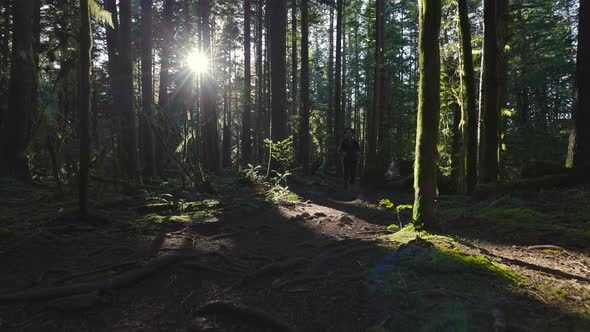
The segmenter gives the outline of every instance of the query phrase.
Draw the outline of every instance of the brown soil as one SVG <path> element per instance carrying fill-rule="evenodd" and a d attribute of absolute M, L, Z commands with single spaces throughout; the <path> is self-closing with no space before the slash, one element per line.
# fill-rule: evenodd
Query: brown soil
<path fill-rule="evenodd" d="M 196 331 L 369 331 L 397 330 L 393 317 L 406 317 L 405 327 L 420 320 L 421 313 L 407 307 L 408 301 L 375 293 L 373 272 L 400 246 L 382 237 L 389 232 L 386 227 L 395 221 L 393 212 L 377 208 L 375 204 L 383 194 L 358 195 L 358 189 L 341 191 L 332 183 L 327 185 L 298 186 L 301 201 L 287 206 L 278 206 L 265 202 L 256 194 L 245 191 L 219 196 L 219 215 L 195 222 L 169 221 L 159 224 L 137 224 L 137 220 L 151 212 L 144 209 L 145 195 L 98 197 L 93 220 L 86 222 L 75 217 L 75 203 L 54 198 L 51 190 L 39 188 L 7 190 L 0 226 L 19 230 L 17 234 L 0 238 L 0 285 L 0 331 L 173 331 L 189 329 Z M 469 231 L 454 225 L 452 231 L 457 234 L 469 253 L 478 254 L 505 265 L 529 281 L 524 285 L 515 286 L 514 298 L 504 297 L 475 313 L 465 308 L 477 330 L 525 330 L 520 315 L 530 320 L 545 319 L 549 330 L 573 330 L 590 326 L 590 258 L 583 250 L 565 250 L 554 253 L 518 245 L 501 244 L 463 236 Z M 65 297 L 10 299 L 5 295 L 82 284 L 96 285 Z M 429 295 L 433 305 L 423 307 L 432 310 L 446 297 L 458 299 L 467 306 L 474 306 L 477 296 L 439 289 L 438 294 Z M 180 259 L 154 269 L 153 273 L 135 274 L 128 272 L 146 269 L 155 259 L 169 255 L 184 255 Z M 397 192 L 387 195 L 400 203 L 411 203 L 412 193 Z M 212 197 L 179 190 L 173 196 L 200 199 Z M 129 276 L 131 281 L 116 287 L 109 283 L 122 275 Z M 406 296 L 413 293 L 411 280 L 403 279 Z M 442 330 L 457 330 L 452 327 L 438 326 Z M 401 215 L 408 222 L 408 213 Z M 165 211 L 172 215 L 179 211 Z"/>

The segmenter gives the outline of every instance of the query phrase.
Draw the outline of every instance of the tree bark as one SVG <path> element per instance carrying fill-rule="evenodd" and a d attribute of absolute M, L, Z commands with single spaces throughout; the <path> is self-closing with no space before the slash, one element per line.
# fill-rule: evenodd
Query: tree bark
<path fill-rule="evenodd" d="M 89 117 L 91 101 L 90 96 L 91 55 L 91 30 L 88 3 L 88 0 L 80 0 L 80 12 L 81 22 L 79 38 L 80 43 L 79 50 L 79 63 L 80 67 L 79 86 L 79 95 L 80 105 L 79 112 L 79 133 L 80 145 L 79 168 L 79 206 L 80 212 L 83 217 L 87 217 L 88 213 L 88 183 L 89 171 L 90 149 Z"/>
<path fill-rule="evenodd" d="M 297 114 L 298 104 L 298 65 L 297 42 L 297 0 L 291 0 L 291 53 L 292 57 L 291 68 L 291 74 L 292 78 L 291 85 L 291 113 L 288 122 L 292 122 Z M 298 138 L 297 131 L 291 128 L 289 128 L 292 132 L 294 146 L 298 146 Z"/>
<path fill-rule="evenodd" d="M 255 135 L 256 139 L 256 160 L 259 161 L 263 160 L 264 150 L 263 138 L 264 139 L 263 131 L 265 127 L 265 118 L 263 110 L 263 89 L 264 85 L 263 68 L 263 16 L 263 0 L 257 0 L 257 10 L 256 14 L 257 18 L 256 31 L 256 62 L 255 67 L 256 75 L 256 115 L 257 119 L 256 124 L 256 131 Z"/>
<path fill-rule="evenodd" d="M 326 165 L 329 170 L 334 169 L 336 162 L 335 156 L 337 152 L 334 134 L 334 106 L 333 102 L 334 90 L 334 42 L 333 44 L 334 36 L 334 12 L 333 7 L 330 3 L 330 18 L 328 35 L 329 37 L 328 81 L 328 106 L 326 130 L 327 142 L 326 141 L 327 149 L 327 156 Z"/>
<path fill-rule="evenodd" d="M 285 140 L 288 136 L 287 132 L 286 93 L 286 30 L 287 12 L 285 0 L 274 0 L 267 3 L 270 17 L 270 34 L 271 86 L 271 100 L 272 104 L 271 119 L 271 138 L 274 143 Z"/>
<path fill-rule="evenodd" d="M 463 68 L 462 72 L 464 85 L 464 91 L 462 107 L 463 117 L 463 147 L 464 167 L 465 189 L 467 193 L 472 193 L 477 184 L 477 128 L 478 118 L 476 102 L 476 92 L 471 39 L 471 25 L 469 20 L 467 0 L 459 0 L 458 3 L 460 30 L 459 28 L 462 48 L 462 62 Z"/>
<path fill-rule="evenodd" d="M 244 108 L 242 120 L 242 165 L 246 165 L 252 162 L 251 116 L 251 107 L 252 109 L 251 100 L 251 0 L 244 0 L 244 81 Z"/>
<path fill-rule="evenodd" d="M 123 162 L 126 168 L 127 176 L 134 181 L 140 181 L 139 170 L 139 162 L 137 138 L 137 119 L 134 104 L 133 71 L 133 61 L 131 52 L 132 48 L 131 37 L 131 0 L 119 0 L 120 19 L 119 34 L 120 45 L 119 54 L 120 58 L 121 84 L 121 102 L 119 110 L 123 116 L 121 130 L 121 135 L 125 152 Z"/>
<path fill-rule="evenodd" d="M 381 163 L 378 159 L 377 153 L 379 129 L 381 118 L 382 108 L 383 80 L 383 70 L 384 64 L 383 60 L 384 44 L 384 0 L 376 0 L 376 24 L 375 61 L 374 84 L 372 109 L 369 115 L 369 121 L 367 131 L 367 152 L 364 173 L 365 182 L 370 183 L 375 183 L 379 181 L 381 177 Z"/>
<path fill-rule="evenodd" d="M 153 101 L 152 68 L 152 0 L 141 0 L 141 7 L 141 75 L 142 97 L 142 123 L 141 127 L 142 131 L 142 150 L 143 176 L 148 179 L 155 177 L 156 173 L 155 146 L 152 129 L 153 115 L 152 105 Z"/>
<path fill-rule="evenodd" d="M 37 75 L 34 50 L 34 25 L 36 8 L 34 1 L 13 1 L 13 18 L 12 63 L 10 77 L 9 100 L 8 110 L 3 114 L 4 118 L 1 122 L 0 135 L 0 176 L 11 176 L 22 179 L 29 179 L 28 161 L 25 152 L 31 138 L 33 114 L 37 111 L 34 108 L 36 104 L 34 100 Z"/>
<path fill-rule="evenodd" d="M 166 164 L 169 158 L 165 146 L 166 142 L 169 137 L 169 129 L 167 125 L 167 121 L 169 117 L 170 110 L 168 89 L 170 84 L 170 74 L 169 74 L 171 50 L 174 38 L 174 34 L 172 30 L 172 20 L 174 4 L 174 0 L 165 0 L 162 15 L 161 29 L 162 39 L 160 62 L 158 101 L 159 108 L 157 116 L 159 126 L 160 126 L 164 141 L 160 141 L 156 146 L 156 151 L 157 173 L 162 175 Z"/>
<path fill-rule="evenodd" d="M 300 112 L 299 135 L 299 141 L 301 161 L 302 161 L 304 174 L 310 174 L 310 148 L 311 144 L 310 139 L 310 113 L 309 109 L 310 105 L 309 96 L 309 35 L 308 0 L 302 0 L 301 3 L 301 95 Z"/>
<path fill-rule="evenodd" d="M 416 159 L 414 179 L 415 199 L 413 210 L 413 220 L 417 227 L 422 229 L 435 230 L 439 228 L 435 213 L 435 195 L 436 175 L 438 156 L 437 146 L 440 111 L 440 66 L 439 39 L 441 16 L 441 0 L 419 0 L 419 73 L 420 73 L 418 99 L 418 110 L 416 140 Z"/>
<path fill-rule="evenodd" d="M 499 51 L 498 40 L 497 17 L 497 8 L 496 1 L 492 0 L 484 0 L 484 33 L 480 95 L 479 126 L 479 145 L 478 178 L 480 184 L 494 183 L 498 181 L 498 134 L 499 130 L 498 87 L 499 83 L 498 68 L 499 61 L 498 57 Z"/>
<path fill-rule="evenodd" d="M 570 136 L 570 142 L 568 152 L 567 166 L 578 168 L 590 166 L 590 81 L 590 68 L 589 57 L 586 53 L 590 51 L 590 4 L 586 1 L 580 1 L 579 14 L 578 39 L 577 61 L 574 88 L 574 103 L 572 113 L 573 127 Z"/>
<path fill-rule="evenodd" d="M 203 120 L 203 154 L 202 158 L 206 169 L 213 170 L 218 170 L 220 165 L 219 141 L 218 134 L 218 119 L 215 94 L 214 81 L 212 75 L 203 75 L 202 80 L 201 97 Z M 199 5 L 200 6 L 202 39 L 203 52 L 208 59 L 212 59 L 212 55 L 210 23 L 210 0 L 200 0 Z"/>
<path fill-rule="evenodd" d="M 335 76 L 334 105 L 334 134 L 335 144 L 339 145 L 342 140 L 344 129 L 344 119 L 341 102 L 342 98 L 342 32 L 343 10 L 343 0 L 337 0 L 336 7 L 337 16 L 336 23 L 336 53 Z M 343 170 L 341 166 L 341 162 L 338 157 L 336 148 L 334 160 L 337 160 L 336 173 L 338 176 L 342 175 Z"/>

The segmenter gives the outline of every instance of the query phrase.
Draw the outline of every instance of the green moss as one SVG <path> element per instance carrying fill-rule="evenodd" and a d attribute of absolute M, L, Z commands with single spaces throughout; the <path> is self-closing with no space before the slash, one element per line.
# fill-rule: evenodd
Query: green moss
<path fill-rule="evenodd" d="M 147 224 L 160 224 L 164 223 L 167 219 L 167 217 L 152 213 L 144 216 L 141 218 L 136 220 L 136 223 L 144 225 Z"/>
<path fill-rule="evenodd" d="M 406 244 L 417 237 L 440 244 L 444 243 L 447 244 L 456 244 L 456 242 L 453 238 L 436 234 L 431 233 L 423 230 L 417 230 L 414 224 L 409 224 L 402 228 L 397 232 L 391 235 L 387 235 L 386 238 L 392 241 L 398 242 L 402 244 Z"/>
<path fill-rule="evenodd" d="M 10 238 L 15 237 L 18 235 L 17 232 L 11 229 L 5 228 L 0 228 L 0 239 Z"/>
<path fill-rule="evenodd" d="M 432 255 L 432 262 L 448 269 L 459 272 L 479 272 L 488 273 L 492 276 L 494 275 L 504 280 L 511 282 L 518 282 L 522 280 L 515 273 L 508 270 L 506 266 L 494 262 L 483 256 L 478 256 L 466 254 L 456 249 L 439 249 L 438 251 L 434 251 Z"/>
<path fill-rule="evenodd" d="M 559 254 L 563 252 L 561 250 L 551 249 L 543 249 L 542 252 L 550 254 Z"/>

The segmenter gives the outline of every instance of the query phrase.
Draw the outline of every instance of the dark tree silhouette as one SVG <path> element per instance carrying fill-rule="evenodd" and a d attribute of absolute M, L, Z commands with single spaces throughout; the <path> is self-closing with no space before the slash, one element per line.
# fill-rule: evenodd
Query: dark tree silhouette
<path fill-rule="evenodd" d="M 3 114 L 3 118 L 0 122 L 0 167 L 0 176 L 12 176 L 24 179 L 29 178 L 29 170 L 27 158 L 24 153 L 29 143 L 31 136 L 33 116 L 36 112 L 35 108 L 36 84 L 37 74 L 34 51 L 34 25 L 36 8 L 34 1 L 13 1 L 13 13 L 12 66 L 11 66 L 8 110 Z"/>
<path fill-rule="evenodd" d="M 586 167 L 590 166 L 590 67 L 590 56 L 586 53 L 590 52 L 590 4 L 586 1 L 580 1 L 579 13 L 578 42 L 577 59 L 574 92 L 574 103 L 572 112 L 572 116 L 574 125 L 570 137 L 570 142 L 568 154 L 568 166 L 573 167 Z"/>
<path fill-rule="evenodd" d="M 141 146 L 142 158 L 143 174 L 145 178 L 153 178 L 156 174 L 155 144 L 152 130 L 153 112 L 152 108 L 153 100 L 152 69 L 153 71 L 152 60 L 152 0 L 141 0 L 141 70 L 142 104 L 141 124 L 142 142 Z"/>
<path fill-rule="evenodd" d="M 251 110 L 252 107 L 251 102 L 251 0 L 244 0 L 244 81 L 244 109 L 242 119 L 242 164 L 246 165 L 252 161 Z"/>
<path fill-rule="evenodd" d="M 267 3 L 270 19 L 270 36 L 271 86 L 271 99 L 272 103 L 271 112 L 271 139 L 275 142 L 282 141 L 288 137 L 287 128 L 286 97 L 286 32 L 287 12 L 285 0 L 275 0 Z"/>
<path fill-rule="evenodd" d="M 309 15 L 308 0 L 302 0 L 301 3 L 301 94 L 300 113 L 299 136 L 300 155 L 303 166 L 304 173 L 309 175 L 310 167 L 310 134 L 309 129 L 310 125 L 309 94 Z"/>
<path fill-rule="evenodd" d="M 80 0 L 80 15 L 81 21 L 79 36 L 79 65 L 80 69 L 79 82 L 79 136 L 80 144 L 79 167 L 79 207 L 82 217 L 88 216 L 88 181 L 89 171 L 90 149 L 89 116 L 91 106 L 90 93 L 91 67 L 91 31 L 88 0 Z"/>
<path fill-rule="evenodd" d="M 465 86 L 463 100 L 463 144 L 464 166 L 465 191 L 470 194 L 475 188 L 477 184 L 477 122 L 478 116 L 477 111 L 475 78 L 473 62 L 471 39 L 471 25 L 469 20 L 467 0 L 459 0 L 458 3 L 460 26 L 459 30 L 461 39 L 463 62 L 462 60 L 463 70 L 462 70 L 464 86 Z"/>

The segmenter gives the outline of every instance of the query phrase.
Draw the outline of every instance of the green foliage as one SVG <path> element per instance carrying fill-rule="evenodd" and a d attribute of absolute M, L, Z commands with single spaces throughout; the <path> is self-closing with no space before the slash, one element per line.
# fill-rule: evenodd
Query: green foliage
<path fill-rule="evenodd" d="M 409 210 L 413 209 L 413 205 L 409 204 L 399 205 L 396 206 L 391 200 L 387 199 L 382 199 L 379 201 L 379 205 L 388 209 L 394 209 L 396 213 L 397 219 L 399 226 L 398 226 L 394 224 L 389 225 L 387 229 L 390 230 L 395 230 L 399 229 L 403 227 L 400 214 L 400 211 L 405 210 Z"/>
<path fill-rule="evenodd" d="M 272 171 L 273 177 L 268 178 L 263 175 L 263 170 L 262 166 L 254 166 L 249 163 L 247 168 L 241 171 L 249 181 L 251 181 L 264 195 L 266 199 L 275 203 L 287 203 L 297 201 L 300 197 L 292 192 L 287 185 L 287 179 L 292 173 L 287 170 L 283 172 L 276 171 Z"/>
<path fill-rule="evenodd" d="M 292 167 L 295 161 L 295 156 L 293 143 L 293 139 L 294 138 L 290 137 L 286 139 L 278 142 L 274 142 L 268 138 L 264 139 L 264 143 L 269 149 L 270 147 L 271 157 L 279 164 L 282 169 L 288 169 Z"/>

